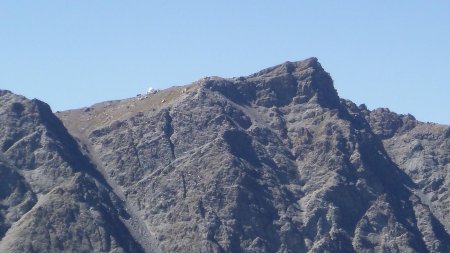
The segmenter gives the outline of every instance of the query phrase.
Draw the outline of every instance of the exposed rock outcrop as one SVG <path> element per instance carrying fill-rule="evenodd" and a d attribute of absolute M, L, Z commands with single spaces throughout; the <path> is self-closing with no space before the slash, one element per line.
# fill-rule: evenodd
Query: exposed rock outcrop
<path fill-rule="evenodd" d="M 110 252 L 412 252 L 450 252 L 449 195 L 449 126 L 419 122 L 409 115 L 398 115 L 386 109 L 369 110 L 339 97 L 329 76 L 314 57 L 300 62 L 287 62 L 246 77 L 230 78 L 208 77 L 182 87 L 175 87 L 142 97 L 101 103 L 85 108 L 52 114 L 48 106 L 39 101 L 31 101 L 5 91 L 0 92 L 1 144 L 0 181 L 8 182 L 0 190 L 0 230 L 2 238 L 0 248 L 14 252 L 83 251 Z"/>
<path fill-rule="evenodd" d="M 0 202 L 0 225 L 1 231 L 0 252 L 143 252 L 142 248 L 131 235 L 121 220 L 127 218 L 121 202 L 111 191 L 95 168 L 80 151 L 77 143 L 67 131 L 60 120 L 51 112 L 49 106 L 38 100 L 29 100 L 6 91 L 0 91 L 0 122 L 0 143 L 2 147 L 0 166 Z"/>

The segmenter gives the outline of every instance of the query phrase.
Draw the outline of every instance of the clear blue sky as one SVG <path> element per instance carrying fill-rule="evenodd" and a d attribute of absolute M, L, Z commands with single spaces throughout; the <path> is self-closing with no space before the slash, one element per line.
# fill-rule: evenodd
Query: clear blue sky
<path fill-rule="evenodd" d="M 247 75 L 267 67 L 287 61 L 294 61 L 313 56 L 318 57 L 324 68 L 331 73 L 340 96 L 353 100 L 356 104 L 365 103 L 369 108 L 388 107 L 397 113 L 410 113 L 420 120 L 450 124 L 450 0 L 418 1 L 330 1 L 266 1 L 262 0 L 232 1 L 137 1 L 65 0 L 41 1 L 1 0 L 0 7 L 0 87 L 32 98 L 36 97 L 49 103 L 54 111 L 87 106 L 100 101 L 130 97 L 143 92 L 150 86 L 161 89 L 194 81 L 204 76 L 216 75 L 224 77 Z"/>

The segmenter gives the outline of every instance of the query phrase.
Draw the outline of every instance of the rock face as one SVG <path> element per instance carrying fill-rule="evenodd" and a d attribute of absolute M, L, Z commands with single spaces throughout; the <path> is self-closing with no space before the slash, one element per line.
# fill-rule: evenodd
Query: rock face
<path fill-rule="evenodd" d="M 77 143 L 47 105 L 37 100 L 29 100 L 6 91 L 0 91 L 0 119 L 1 123 L 0 140 L 1 145 L 0 162 L 0 234 L 2 238 L 0 242 L 0 252 L 144 252 L 142 246 L 137 243 L 121 220 L 127 218 L 122 202 L 112 191 L 90 161 L 81 153 Z"/>
<path fill-rule="evenodd" d="M 0 205 L 0 252 L 326 252 L 450 252 L 450 154 L 450 126 L 419 122 L 410 115 L 398 115 L 386 109 L 368 110 L 364 105 L 358 106 L 347 100 L 340 99 L 329 76 L 314 57 L 300 62 L 288 62 L 245 77 L 225 79 L 217 77 L 208 77 L 191 84 L 125 100 L 105 102 L 90 107 L 53 114 L 47 105 L 35 99 L 31 101 L 6 91 L 0 91 Z"/>

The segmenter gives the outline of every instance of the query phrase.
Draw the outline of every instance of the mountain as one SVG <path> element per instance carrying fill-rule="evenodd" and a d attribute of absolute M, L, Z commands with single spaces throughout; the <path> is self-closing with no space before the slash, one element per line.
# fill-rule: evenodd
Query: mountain
<path fill-rule="evenodd" d="M 52 114 L 50 107 L 39 100 L 30 100 L 7 91 L 0 91 L 0 238 L 0 252 L 358 252 L 450 252 L 450 154 L 450 126 L 419 122 L 412 115 L 398 115 L 386 109 L 369 110 L 339 97 L 330 77 L 315 57 L 297 62 L 287 62 L 245 77 L 231 78 L 207 77 L 191 84 L 123 100 L 103 102 L 89 107 Z"/>

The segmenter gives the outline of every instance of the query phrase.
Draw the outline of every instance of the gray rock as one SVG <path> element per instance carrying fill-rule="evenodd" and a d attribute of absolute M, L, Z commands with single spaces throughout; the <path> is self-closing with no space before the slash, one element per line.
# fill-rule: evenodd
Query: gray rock
<path fill-rule="evenodd" d="M 0 225 L 1 231 L 0 252 L 143 252 L 142 247 L 135 241 L 122 220 L 129 219 L 119 198 L 113 193 L 92 164 L 80 151 L 77 143 L 69 134 L 61 122 L 51 111 L 49 106 L 38 100 L 30 100 L 7 91 L 0 91 L 0 122 L 0 144 L 2 148 L 0 155 Z"/>
<path fill-rule="evenodd" d="M 5 231 L 0 246 L 0 251 L 23 252 L 92 252 L 410 252 L 450 252 L 449 205 L 449 127 L 419 122 L 409 115 L 398 115 L 385 109 L 370 111 L 338 96 L 331 79 L 314 57 L 300 62 L 287 62 L 246 77 L 232 78 L 207 77 L 186 86 L 175 87 L 142 97 L 100 103 L 90 107 L 57 113 L 57 119 L 45 104 L 1 91 L 1 120 L 5 123 L 0 134 L 3 162 L 0 166 L 0 175 L 4 175 L 9 185 L 1 190 L 0 228 Z M 20 215 L 10 216 L 19 208 L 24 211 Z"/>

